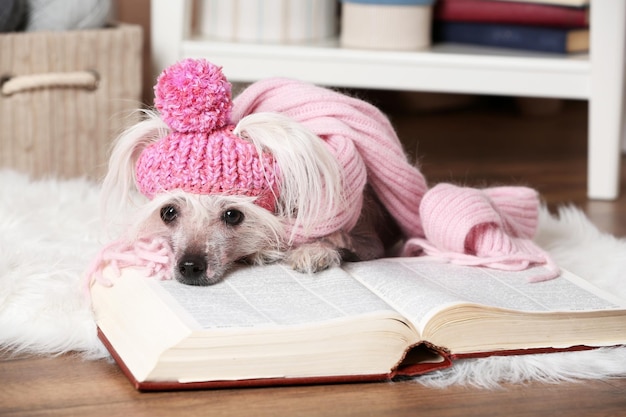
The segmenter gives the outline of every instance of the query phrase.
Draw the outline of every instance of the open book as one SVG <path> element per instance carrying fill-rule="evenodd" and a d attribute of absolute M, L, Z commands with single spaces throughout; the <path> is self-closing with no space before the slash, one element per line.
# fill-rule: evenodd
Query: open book
<path fill-rule="evenodd" d="M 440 263 L 426 258 L 394 258 L 354 263 L 312 275 L 302 274 L 281 265 L 241 267 L 229 273 L 221 283 L 206 287 L 187 286 L 172 280 L 161 281 L 143 276 L 139 269 L 125 268 L 119 277 L 105 270 L 114 285 L 107 287 L 94 282 L 91 287 L 92 302 L 101 339 L 137 389 L 150 390 L 390 379 L 397 375 L 413 375 L 452 365 L 454 358 L 558 350 L 626 344 L 626 302 L 601 291 L 567 271 L 554 280 L 530 284 L 528 277 L 537 275 L 537 270 L 510 272 Z"/>

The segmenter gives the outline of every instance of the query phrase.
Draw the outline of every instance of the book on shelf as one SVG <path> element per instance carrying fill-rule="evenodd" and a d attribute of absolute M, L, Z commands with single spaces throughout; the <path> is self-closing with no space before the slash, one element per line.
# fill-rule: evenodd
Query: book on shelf
<path fill-rule="evenodd" d="M 585 28 L 589 26 L 589 7 L 566 7 L 538 3 L 495 1 L 491 0 L 438 0 L 435 5 L 434 12 L 434 19 L 443 21 L 506 24 L 568 28 Z"/>
<path fill-rule="evenodd" d="M 139 390 L 162 390 L 389 380 L 399 376 L 411 376 L 451 366 L 458 358 L 557 351 L 626 344 L 626 307 L 624 301 L 603 292 L 568 271 L 556 279 L 531 283 L 528 278 L 538 275 L 538 267 L 516 272 L 455 265 L 419 258 L 391 258 L 345 265 L 310 275 L 296 272 L 283 265 L 237 267 L 216 285 L 204 287 L 185 286 L 174 280 L 160 280 L 144 276 L 140 269 L 126 268 L 119 274 L 104 270 L 113 286 L 91 282 L 91 298 L 100 337 L 131 382 Z"/>
<path fill-rule="evenodd" d="M 531 51 L 563 54 L 588 52 L 590 42 L 589 29 L 552 28 L 533 26 L 492 24 L 488 23 L 448 22 L 436 21 L 434 25 L 434 41 L 443 42 L 458 43 L 501 48 L 508 48 Z"/>

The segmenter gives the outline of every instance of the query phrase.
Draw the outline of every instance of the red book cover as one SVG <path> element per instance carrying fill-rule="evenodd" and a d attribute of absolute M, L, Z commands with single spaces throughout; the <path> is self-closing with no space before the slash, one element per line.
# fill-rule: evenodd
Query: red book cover
<path fill-rule="evenodd" d="M 571 7 L 519 2 L 503 2 L 487 0 L 438 0 L 435 5 L 434 16 L 435 20 L 454 22 L 492 23 L 503 24 L 512 24 L 566 28 L 583 28 L 589 26 L 589 7 Z"/>

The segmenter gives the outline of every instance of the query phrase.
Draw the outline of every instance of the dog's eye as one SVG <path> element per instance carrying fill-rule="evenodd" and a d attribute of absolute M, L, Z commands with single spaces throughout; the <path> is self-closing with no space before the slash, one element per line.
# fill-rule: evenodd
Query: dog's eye
<path fill-rule="evenodd" d="M 229 209 L 225 211 L 224 211 L 222 215 L 222 219 L 227 225 L 234 226 L 239 225 L 244 219 L 244 215 L 241 211 L 234 209 Z"/>
<path fill-rule="evenodd" d="M 176 207 L 172 205 L 167 205 L 163 207 L 162 207 L 160 212 L 160 216 L 164 223 L 168 224 L 172 222 L 176 219 L 178 215 L 178 211 Z"/>

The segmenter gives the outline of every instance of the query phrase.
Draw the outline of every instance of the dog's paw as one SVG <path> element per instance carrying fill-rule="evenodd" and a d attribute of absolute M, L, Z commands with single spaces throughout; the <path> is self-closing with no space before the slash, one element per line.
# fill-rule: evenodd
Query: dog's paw
<path fill-rule="evenodd" d="M 294 270 L 305 273 L 312 273 L 340 265 L 342 258 L 340 253 L 335 246 L 323 241 L 318 241 L 307 244 L 301 245 L 289 251 L 286 256 L 286 261 Z"/>

